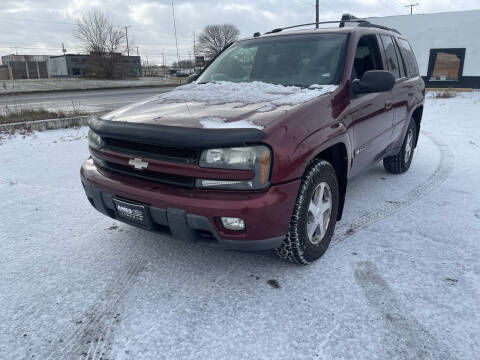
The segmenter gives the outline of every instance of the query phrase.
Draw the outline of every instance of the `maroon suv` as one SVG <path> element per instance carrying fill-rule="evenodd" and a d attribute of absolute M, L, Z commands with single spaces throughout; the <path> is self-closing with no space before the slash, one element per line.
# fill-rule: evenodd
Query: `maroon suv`
<path fill-rule="evenodd" d="M 191 83 L 167 93 L 89 120 L 89 147 L 91 156 L 81 168 L 81 179 L 89 201 L 97 210 L 111 217 L 142 228 L 184 239 L 217 243 L 224 248 L 242 250 L 260 250 L 275 249 L 280 257 L 300 263 L 309 263 L 319 258 L 326 250 L 334 232 L 336 221 L 342 217 L 348 180 L 382 160 L 387 172 L 402 173 L 409 169 L 419 133 L 424 101 L 424 83 L 419 74 L 415 57 L 407 40 L 394 30 L 375 25 L 363 20 L 343 18 L 338 28 L 291 31 L 276 30 L 231 44 Z"/>

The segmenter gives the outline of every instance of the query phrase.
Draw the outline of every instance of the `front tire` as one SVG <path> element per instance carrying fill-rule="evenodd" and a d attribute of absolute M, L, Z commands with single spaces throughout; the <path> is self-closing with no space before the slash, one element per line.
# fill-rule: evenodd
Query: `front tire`
<path fill-rule="evenodd" d="M 396 155 L 387 157 L 383 159 L 383 164 L 386 171 L 390 173 L 397 174 L 403 173 L 407 171 L 410 167 L 413 157 L 414 150 L 417 142 L 417 137 L 418 137 L 416 124 L 413 118 L 410 121 L 405 138 L 400 151 Z"/>
<path fill-rule="evenodd" d="M 338 182 L 335 170 L 330 163 L 324 160 L 315 160 L 308 167 L 303 176 L 292 217 L 288 233 L 283 243 L 276 251 L 278 256 L 283 259 L 291 262 L 303 264 L 308 264 L 316 260 L 322 256 L 328 247 L 334 232 L 338 212 L 339 198 L 339 189 Z"/>

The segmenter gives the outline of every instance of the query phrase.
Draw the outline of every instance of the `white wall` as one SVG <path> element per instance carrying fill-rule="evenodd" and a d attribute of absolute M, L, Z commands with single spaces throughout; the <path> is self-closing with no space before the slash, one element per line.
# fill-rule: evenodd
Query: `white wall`
<path fill-rule="evenodd" d="M 47 64 L 49 77 L 52 76 L 66 76 L 68 75 L 68 71 L 66 62 L 66 58 L 62 56 L 63 57 L 56 57 L 50 58 Z"/>
<path fill-rule="evenodd" d="M 480 76 L 480 10 L 474 11 L 452 12 L 439 13 L 420 15 L 409 15 L 378 18 L 370 18 L 369 20 L 373 23 L 394 28 L 401 32 L 409 41 L 415 53 L 419 66 L 421 76 L 427 76 L 430 49 L 439 48 L 466 48 L 465 62 L 463 76 Z"/>

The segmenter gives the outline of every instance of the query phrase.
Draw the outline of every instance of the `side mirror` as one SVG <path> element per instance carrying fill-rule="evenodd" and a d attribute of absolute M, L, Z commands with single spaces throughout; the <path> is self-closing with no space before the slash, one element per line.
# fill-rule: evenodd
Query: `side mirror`
<path fill-rule="evenodd" d="M 383 92 L 387 92 L 393 89 L 395 83 L 395 79 L 394 75 L 390 72 L 381 70 L 372 70 L 364 73 L 361 79 L 357 79 L 352 82 L 352 90 L 354 94 L 361 94 Z"/>
<path fill-rule="evenodd" d="M 193 74 L 189 76 L 187 82 L 188 84 L 191 83 L 197 79 L 199 75 L 197 74 Z"/>

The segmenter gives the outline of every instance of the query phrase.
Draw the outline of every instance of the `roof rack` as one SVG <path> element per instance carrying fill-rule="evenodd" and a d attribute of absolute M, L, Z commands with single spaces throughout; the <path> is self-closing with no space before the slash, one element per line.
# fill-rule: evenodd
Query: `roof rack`
<path fill-rule="evenodd" d="M 340 21 L 329 21 L 308 23 L 280 28 L 277 28 L 265 33 L 266 34 L 278 33 L 284 30 L 313 25 L 322 24 L 334 24 L 339 23 L 339 27 L 341 28 L 345 27 L 345 23 L 358 23 L 357 27 L 371 27 L 386 30 L 392 31 L 399 34 L 401 33 L 395 29 L 380 25 L 372 24 L 369 20 L 365 19 L 357 18 L 350 14 L 343 14 Z M 254 37 L 260 36 L 260 34 L 255 32 Z"/>

